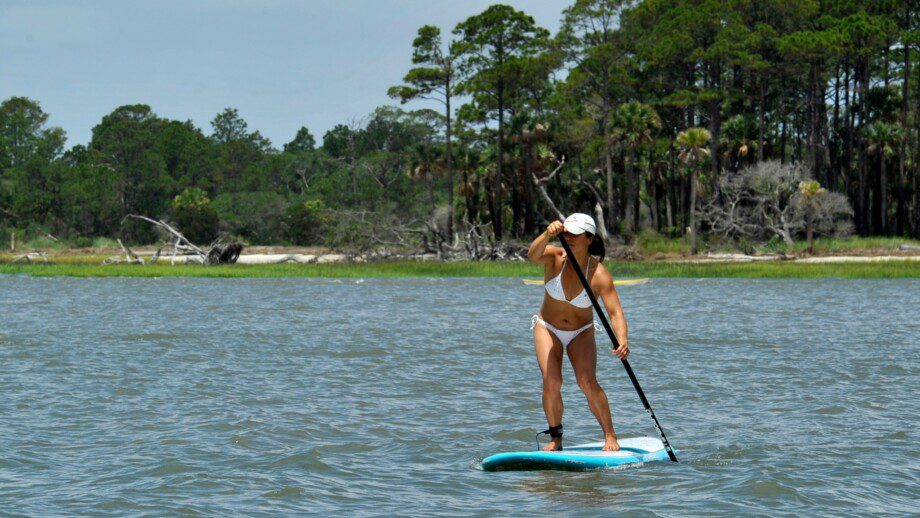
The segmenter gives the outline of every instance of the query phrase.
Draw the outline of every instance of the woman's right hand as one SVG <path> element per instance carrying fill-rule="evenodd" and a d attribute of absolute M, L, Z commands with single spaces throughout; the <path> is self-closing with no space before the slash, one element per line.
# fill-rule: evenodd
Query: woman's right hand
<path fill-rule="evenodd" d="M 565 230 L 562 222 L 558 221 L 552 221 L 548 226 L 546 231 L 549 236 L 553 237 L 557 236 Z"/>

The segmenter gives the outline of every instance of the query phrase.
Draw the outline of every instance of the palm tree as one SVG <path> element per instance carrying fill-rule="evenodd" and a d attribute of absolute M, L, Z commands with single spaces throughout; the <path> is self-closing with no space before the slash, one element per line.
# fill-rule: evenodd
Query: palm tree
<path fill-rule="evenodd" d="M 869 146 L 867 150 L 869 154 L 878 155 L 880 159 L 880 188 L 879 193 L 880 201 L 878 207 L 880 218 L 880 230 L 884 233 L 888 233 L 888 200 L 887 191 L 888 185 L 887 176 L 886 161 L 896 153 L 896 148 L 902 139 L 903 133 L 897 125 L 883 122 L 875 122 L 866 129 L 866 135 Z"/>
<path fill-rule="evenodd" d="M 813 213 L 815 206 L 820 205 L 819 197 L 827 191 L 820 186 L 819 182 L 815 180 L 807 180 L 799 183 L 799 190 L 803 197 L 803 202 L 805 206 L 806 233 L 807 241 L 807 248 L 806 253 L 813 254 Z"/>
<path fill-rule="evenodd" d="M 412 181 L 425 182 L 430 212 L 434 214 L 436 207 L 434 183 L 434 178 L 447 168 L 445 166 L 446 156 L 441 146 L 424 142 L 420 142 L 411 146 L 406 167 L 406 174 Z M 447 234 L 447 240 L 451 236 Z"/>
<path fill-rule="evenodd" d="M 711 133 L 704 128 L 694 127 L 681 132 L 676 139 L 681 148 L 679 158 L 689 167 L 691 176 L 690 226 L 691 234 L 691 253 L 695 255 L 697 251 L 697 237 L 695 216 L 697 192 L 697 179 L 700 163 L 708 157 L 710 153 L 708 146 L 711 139 Z"/>
<path fill-rule="evenodd" d="M 625 167 L 627 183 L 625 208 L 626 232 L 631 234 L 638 229 L 639 221 L 639 187 L 638 174 L 634 171 L 640 150 L 653 142 L 654 135 L 661 127 L 661 121 L 658 115 L 651 106 L 635 101 L 630 101 L 619 106 L 612 114 L 611 121 L 613 128 L 611 132 L 611 138 L 626 150 L 625 159 Z"/>
<path fill-rule="evenodd" d="M 728 159 L 731 171 L 737 170 L 743 166 L 746 159 L 749 163 L 759 147 L 758 140 L 759 127 L 752 117 L 745 115 L 738 115 L 725 121 L 720 130 L 720 147 L 724 148 L 724 157 Z"/>

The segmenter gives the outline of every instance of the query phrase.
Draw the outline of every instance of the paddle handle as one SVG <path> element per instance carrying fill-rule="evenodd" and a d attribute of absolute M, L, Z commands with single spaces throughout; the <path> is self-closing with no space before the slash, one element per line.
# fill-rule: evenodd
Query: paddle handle
<path fill-rule="evenodd" d="M 596 312 L 600 321 L 613 345 L 614 350 L 619 349 L 619 343 L 614 332 L 605 316 L 597 299 L 593 293 L 588 282 L 569 246 L 563 237 L 559 236 L 559 240 L 567 256 L 574 260 L 569 263 L 576 273 Z M 652 419 L 658 431 L 669 457 L 671 461 L 678 462 L 678 461 L 654 412 L 640 385 L 638 380 L 629 363 L 624 357 L 621 361 L 645 409 Z"/>

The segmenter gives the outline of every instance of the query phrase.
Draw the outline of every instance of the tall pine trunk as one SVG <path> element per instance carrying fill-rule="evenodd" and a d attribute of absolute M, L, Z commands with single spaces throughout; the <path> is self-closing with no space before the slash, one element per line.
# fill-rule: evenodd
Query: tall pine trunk
<path fill-rule="evenodd" d="M 476 223 L 477 212 L 472 199 L 472 187 L 466 167 L 461 169 L 461 176 L 464 186 L 464 200 L 467 214 L 466 216 L 469 223 L 474 224 Z M 468 163 L 469 159 L 467 151 L 466 162 Z"/>
<path fill-rule="evenodd" d="M 830 123 L 831 119 L 828 110 L 827 103 L 823 102 L 823 93 L 819 90 L 818 95 L 821 100 L 819 107 L 818 123 L 819 139 L 818 170 L 822 173 L 825 180 L 825 184 L 831 189 L 836 184 L 837 170 L 830 166 L 830 161 L 829 154 L 831 149 L 830 140 Z M 820 87 L 822 90 L 827 86 L 821 82 Z"/>
<path fill-rule="evenodd" d="M 853 182 L 852 175 L 852 147 L 853 121 L 852 112 L 853 104 L 850 97 L 850 73 L 849 64 L 847 61 L 844 65 L 845 70 L 844 75 L 844 94 L 843 98 L 844 104 L 844 135 L 842 155 L 842 173 L 846 191 L 851 200 L 854 198 Z"/>
<path fill-rule="evenodd" d="M 879 195 L 878 193 L 879 203 L 878 209 L 879 213 L 879 226 L 878 231 L 887 235 L 888 231 L 888 207 L 887 194 L 888 186 L 886 164 L 886 158 L 883 152 L 880 155 L 880 162 Z"/>
<path fill-rule="evenodd" d="M 907 115 L 909 108 L 909 101 L 910 53 L 909 43 L 905 41 L 903 44 L 903 54 L 902 103 L 901 123 L 902 139 L 900 144 L 899 161 L 899 167 L 896 222 L 896 232 L 898 236 L 903 236 L 907 227 L 906 216 L 907 216 L 905 194 L 907 187 L 906 164 L 907 145 L 910 135 L 908 128 Z"/>
<path fill-rule="evenodd" d="M 761 72 L 757 76 L 759 79 L 759 92 L 758 109 L 759 113 L 758 118 L 758 135 L 757 158 L 757 162 L 763 162 L 764 158 L 764 149 L 765 145 L 764 138 L 765 134 L 766 90 L 766 79 Z"/>
<path fill-rule="evenodd" d="M 831 170 L 839 173 L 840 169 L 840 155 L 839 150 L 841 149 L 840 144 L 839 126 L 840 104 L 840 66 L 838 62 L 835 68 L 834 81 L 834 101 L 832 127 L 835 133 L 834 145 L 830 148 L 833 150 L 829 166 Z M 827 185 L 828 189 L 836 190 L 836 185 Z"/>
<path fill-rule="evenodd" d="M 497 152 L 497 173 L 496 184 L 493 190 L 495 191 L 492 213 L 492 222 L 495 239 L 500 241 L 503 237 L 502 218 L 502 207 L 503 189 L 502 184 L 504 177 L 504 87 L 503 83 L 500 79 L 498 89 L 498 129 Z"/>
<path fill-rule="evenodd" d="M 635 168 L 633 152 L 631 149 L 624 152 L 624 162 L 626 181 L 625 204 L 624 202 L 625 212 L 624 218 L 626 223 L 625 230 L 627 235 L 631 240 L 636 231 L 636 221 L 635 214 L 636 210 L 633 192 L 637 187 L 634 169 Z"/>
<path fill-rule="evenodd" d="M 606 209 L 608 229 L 612 236 L 616 234 L 615 222 L 617 212 L 615 207 L 614 194 L 614 176 L 612 155 L 609 131 L 606 116 L 602 118 L 604 145 L 604 153 L 606 176 Z"/>
<path fill-rule="evenodd" d="M 524 187 L 524 235 L 529 236 L 533 235 L 535 227 L 534 214 L 534 203 L 533 188 L 531 179 L 532 175 L 532 148 L 531 143 L 525 140 L 522 144 L 524 175 L 523 183 Z"/>
<path fill-rule="evenodd" d="M 654 228 L 656 232 L 660 232 L 661 228 L 660 221 L 661 220 L 660 213 L 661 207 L 658 183 L 657 181 L 658 175 L 653 173 L 650 168 L 649 175 L 649 180 L 648 187 L 650 191 L 650 198 L 652 205 L 650 208 L 652 228 Z"/>
<path fill-rule="evenodd" d="M 665 191 L 666 205 L 667 227 L 675 227 L 677 224 L 675 220 L 675 214 L 679 209 L 677 201 L 677 196 L 680 189 L 675 183 L 674 179 L 676 175 L 675 168 L 675 163 L 676 159 L 674 151 L 674 141 L 672 135 L 669 141 L 669 158 L 667 184 L 669 188 Z"/>
<path fill-rule="evenodd" d="M 455 217 L 454 210 L 454 196 L 455 184 L 452 147 L 451 108 L 451 87 L 449 79 L 446 83 L 446 93 L 445 100 L 446 107 L 445 111 L 446 119 L 446 165 L 449 181 L 448 205 L 449 203 L 448 214 L 447 239 L 453 244 L 454 226 Z"/>
<path fill-rule="evenodd" d="M 865 236 L 869 233 L 868 216 L 868 192 L 866 184 L 867 171 L 866 156 L 862 130 L 866 125 L 867 106 L 866 99 L 866 86 L 864 78 L 868 73 L 866 64 L 861 57 L 857 62 L 855 78 L 856 82 L 856 88 L 859 99 L 859 128 L 856 132 L 857 164 L 858 172 L 857 223 L 858 234 Z"/>
<path fill-rule="evenodd" d="M 785 98 L 786 94 L 785 87 L 785 74 L 781 78 L 781 86 L 779 94 L 780 104 L 781 137 L 780 140 L 780 160 L 782 164 L 786 163 L 787 126 L 787 118 Z"/>
<path fill-rule="evenodd" d="M 914 130 L 917 136 L 917 145 L 914 146 L 914 158 L 912 166 L 913 172 L 913 185 L 914 237 L 920 240 L 920 81 L 917 81 L 915 85 L 914 122 L 915 125 Z"/>
<path fill-rule="evenodd" d="M 913 214 L 909 218 L 913 220 L 913 234 L 916 239 L 920 239 L 920 81 L 916 81 L 914 87 L 915 91 L 914 104 L 914 126 L 913 131 L 916 135 L 915 144 L 912 149 L 913 157 L 911 169 L 913 181 L 912 185 L 913 189 Z M 910 138 L 911 131 L 905 127 L 905 138 Z"/>
<path fill-rule="evenodd" d="M 720 165 L 718 147 L 719 134 L 721 125 L 719 107 L 719 100 L 714 97 L 708 101 L 708 108 L 710 120 L 710 152 L 712 177 L 711 181 L 715 187 L 718 178 Z M 709 86 L 712 90 L 718 87 L 719 79 L 719 64 L 711 64 L 711 73 L 709 81 Z"/>
<path fill-rule="evenodd" d="M 691 254 L 696 255 L 698 250 L 697 243 L 697 235 L 695 215 L 696 211 L 697 186 L 697 173 L 698 167 L 695 163 L 691 171 L 690 185 L 690 205 L 689 209 L 691 237 Z"/>
<path fill-rule="evenodd" d="M 817 162 L 817 106 L 816 91 L 817 75 L 816 64 L 813 62 L 809 64 L 808 96 L 809 122 L 808 139 L 807 143 L 808 149 L 808 154 L 807 161 L 809 173 L 812 179 L 818 179 Z"/>
<path fill-rule="evenodd" d="M 521 196 L 519 168 L 515 161 L 511 161 L 508 173 L 509 179 L 509 187 L 511 194 L 511 221 L 508 229 L 510 237 L 519 237 L 523 224 L 522 196 Z"/>
<path fill-rule="evenodd" d="M 638 150 L 633 155 L 633 163 L 632 167 L 633 185 L 632 199 L 633 207 L 632 215 L 634 232 L 638 233 L 640 229 L 641 203 L 640 194 L 641 190 L 642 172 L 638 167 L 639 161 Z"/>

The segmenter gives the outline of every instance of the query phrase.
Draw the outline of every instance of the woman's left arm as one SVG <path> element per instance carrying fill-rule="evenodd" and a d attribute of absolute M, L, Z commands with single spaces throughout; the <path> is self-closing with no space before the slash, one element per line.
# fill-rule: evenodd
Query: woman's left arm
<path fill-rule="evenodd" d="M 612 278 L 609 273 L 603 265 L 599 264 L 593 280 L 597 281 L 598 289 L 597 294 L 602 298 L 609 317 L 613 329 L 619 343 L 619 348 L 610 351 L 621 359 L 625 359 L 629 355 L 628 332 L 627 322 L 620 303 Z"/>

